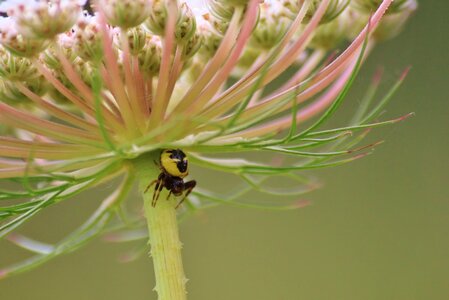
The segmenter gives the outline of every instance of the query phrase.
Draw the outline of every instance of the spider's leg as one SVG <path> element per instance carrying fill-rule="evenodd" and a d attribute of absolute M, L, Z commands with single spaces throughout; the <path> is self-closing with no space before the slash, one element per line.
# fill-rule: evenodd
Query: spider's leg
<path fill-rule="evenodd" d="M 155 207 L 156 205 L 156 203 L 159 197 L 160 193 L 164 187 L 165 183 L 165 177 L 163 173 L 159 175 L 154 191 L 152 203 L 152 206 Z"/>
<path fill-rule="evenodd" d="M 184 201 L 192 191 L 195 186 L 196 186 L 196 181 L 194 180 L 190 180 L 192 181 L 189 181 L 184 184 L 184 188 L 186 191 L 185 195 L 183 197 L 180 201 L 176 206 L 175 209 L 177 209 Z"/>
<path fill-rule="evenodd" d="M 153 208 L 155 206 L 156 198 L 159 188 L 161 185 L 161 181 L 159 180 L 157 180 L 156 186 L 155 186 L 153 194 L 152 204 Z"/>
<path fill-rule="evenodd" d="M 146 193 L 151 187 L 152 186 L 159 181 L 158 180 L 157 178 L 156 180 L 154 180 L 149 184 L 148 185 L 145 190 L 144 193 Z"/>
<path fill-rule="evenodd" d="M 170 200 L 169 199 L 172 193 L 172 191 L 170 190 L 168 195 L 167 196 L 166 200 Z"/>
<path fill-rule="evenodd" d="M 163 182 L 159 181 L 158 182 L 156 185 L 153 196 L 152 205 L 154 207 L 155 207 L 157 202 L 159 198 L 160 193 L 162 190 L 164 186 Z"/>

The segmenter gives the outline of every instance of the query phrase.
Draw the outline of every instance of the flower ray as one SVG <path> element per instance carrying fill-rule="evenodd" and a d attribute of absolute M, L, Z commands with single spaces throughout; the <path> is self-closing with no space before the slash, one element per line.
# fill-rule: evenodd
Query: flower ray
<path fill-rule="evenodd" d="M 170 0 L 168 2 L 168 19 L 165 30 L 163 45 L 162 57 L 159 74 L 159 78 L 153 105 L 152 112 L 150 116 L 150 126 L 155 127 L 159 126 L 158 124 L 164 119 L 169 100 L 170 94 L 167 93 L 168 85 L 168 81 L 170 76 L 171 64 L 171 58 L 174 46 L 175 38 L 174 30 L 175 32 L 176 18 L 178 9 L 177 8 L 174 1 Z"/>
<path fill-rule="evenodd" d="M 51 73 L 47 68 L 43 66 L 40 62 L 36 61 L 35 64 L 40 72 L 57 90 L 74 104 L 82 111 L 88 115 L 95 118 L 95 112 L 93 108 L 87 104 L 81 99 L 71 91 L 61 82 L 53 75 Z"/>
<path fill-rule="evenodd" d="M 237 9 L 233 16 L 225 35 L 216 53 L 211 60 L 206 66 L 200 76 L 192 86 L 180 102 L 176 108 L 174 112 L 175 113 L 186 110 L 191 105 L 195 102 L 197 98 L 216 73 L 216 70 L 220 68 L 226 59 L 227 56 L 232 48 L 233 42 L 237 37 L 238 33 L 238 25 L 242 14 L 241 10 Z"/>
<path fill-rule="evenodd" d="M 98 131 L 97 127 L 95 125 L 92 121 L 84 119 L 78 116 L 68 112 L 60 108 L 48 101 L 42 98 L 34 93 L 21 83 L 17 83 L 16 85 L 18 89 L 26 96 L 33 101 L 43 109 L 47 112 L 51 114 L 58 119 L 63 120 L 72 124 L 73 125 L 85 130 L 93 132 Z"/>
<path fill-rule="evenodd" d="M 224 82 L 228 77 L 231 71 L 234 67 L 237 61 L 243 50 L 243 48 L 248 41 L 251 31 L 255 25 L 256 17 L 258 6 L 258 0 L 251 0 L 248 6 L 246 14 L 234 47 L 229 56 L 221 68 L 195 101 L 193 107 L 188 110 L 192 113 L 195 113 L 195 107 L 203 108 L 217 92 L 219 88 Z"/>
<path fill-rule="evenodd" d="M 126 33 L 122 32 L 120 36 L 122 40 L 120 40 L 123 50 L 123 65 L 126 91 L 128 95 L 128 101 L 131 109 L 135 117 L 137 125 L 142 133 L 146 131 L 147 125 L 146 119 L 148 115 L 148 111 L 145 111 L 145 105 L 141 102 L 145 99 L 142 97 L 137 97 L 138 93 L 137 89 L 143 86 L 138 87 L 136 82 L 133 77 L 138 74 L 132 74 L 131 66 L 132 67 L 130 54 L 128 41 L 126 39 Z M 134 71 L 140 72 L 138 68 Z M 136 101 L 130 101 L 129 99 L 133 99 Z"/>
<path fill-rule="evenodd" d="M 304 2 L 302 6 L 300 11 L 294 21 L 285 35 L 280 42 L 280 43 L 275 49 L 271 51 L 271 55 L 266 60 L 261 62 L 259 65 L 255 66 L 253 70 L 250 70 L 246 76 L 244 76 L 233 85 L 217 97 L 213 102 L 214 103 L 222 99 L 221 101 L 226 101 L 227 97 L 231 97 L 234 93 L 245 94 L 240 90 L 245 88 L 248 89 L 248 84 L 257 77 L 259 73 L 262 69 L 264 65 L 267 61 L 270 61 L 280 53 L 284 48 L 290 40 L 301 24 L 310 5 L 310 0 Z"/>
<path fill-rule="evenodd" d="M 54 138 L 61 141 L 79 143 L 90 145 L 102 148 L 98 135 L 82 130 L 45 120 L 39 118 L 29 113 L 18 110 L 4 103 L 0 103 L 0 121 L 9 126 L 21 128 L 30 132 Z"/>
<path fill-rule="evenodd" d="M 120 74 L 119 69 L 117 62 L 117 58 L 112 48 L 113 41 L 110 36 L 110 32 L 107 27 L 105 20 L 104 15 L 100 13 L 100 22 L 102 34 L 103 38 L 102 37 L 104 56 L 104 60 L 105 66 L 110 76 L 111 88 L 111 92 L 114 96 L 114 98 L 120 110 L 123 121 L 128 134 L 135 135 L 135 130 L 137 126 L 135 119 L 133 115 L 131 107 L 128 99 L 126 93 Z"/>

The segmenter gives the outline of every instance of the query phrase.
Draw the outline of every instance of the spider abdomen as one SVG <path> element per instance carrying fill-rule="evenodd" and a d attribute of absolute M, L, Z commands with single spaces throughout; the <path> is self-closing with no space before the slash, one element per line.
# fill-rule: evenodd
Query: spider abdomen
<path fill-rule="evenodd" d="M 165 149 L 162 153 L 160 158 L 160 162 L 161 166 L 167 174 L 176 177 L 185 178 L 188 174 L 188 162 L 186 154 L 182 150 L 178 149 Z"/>

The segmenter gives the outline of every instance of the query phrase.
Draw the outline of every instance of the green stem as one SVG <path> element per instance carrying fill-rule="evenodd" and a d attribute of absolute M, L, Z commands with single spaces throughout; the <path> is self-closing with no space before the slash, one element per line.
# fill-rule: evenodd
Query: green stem
<path fill-rule="evenodd" d="M 151 249 L 151 255 L 153 262 L 156 280 L 155 290 L 158 294 L 160 300 L 183 300 L 187 299 L 185 285 L 187 280 L 184 274 L 181 253 L 182 244 L 179 239 L 178 224 L 175 206 L 177 202 L 172 198 L 169 202 L 166 199 L 168 192 L 164 189 L 161 193 L 158 201 L 156 207 L 152 207 L 151 203 L 153 195 L 154 187 L 144 194 L 144 191 L 148 184 L 158 177 L 160 170 L 154 165 L 153 161 L 159 157 L 153 154 L 140 157 L 133 162 L 140 180 L 139 189 L 143 196 L 144 200 L 145 216 L 147 220 Z"/>

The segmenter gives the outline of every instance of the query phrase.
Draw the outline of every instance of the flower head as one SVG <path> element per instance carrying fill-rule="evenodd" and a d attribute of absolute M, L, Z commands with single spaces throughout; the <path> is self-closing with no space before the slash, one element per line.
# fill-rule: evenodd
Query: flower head
<path fill-rule="evenodd" d="M 15 22 L 15 27 L 19 33 L 28 38 L 34 38 L 51 39 L 58 34 L 68 31 L 74 24 L 80 15 L 83 6 L 86 1 L 74 0 L 54 0 L 50 1 L 44 0 L 16 0 L 14 1 L 5 1 L 0 6 L 0 11 L 8 14 Z"/>
<path fill-rule="evenodd" d="M 132 185 L 136 161 L 167 148 L 180 148 L 188 154 L 192 165 L 234 174 L 245 184 L 238 193 L 225 196 L 208 191 L 200 184 L 192 193 L 188 205 L 180 209 L 179 214 L 188 214 L 217 203 L 277 209 L 301 207 L 303 202 L 286 205 L 238 202 L 238 197 L 252 188 L 271 193 L 279 192 L 261 184 L 271 176 L 283 176 L 294 182 L 298 189 L 282 190 L 280 194 L 301 194 L 317 187 L 316 183 L 297 173 L 303 170 L 344 164 L 364 156 L 363 150 L 375 145 L 356 146 L 366 134 L 365 129 L 395 123 L 405 118 L 381 122 L 376 120 L 392 92 L 370 110 L 369 97 L 351 122 L 335 129 L 321 128 L 342 103 L 363 61 L 374 45 L 373 33 L 393 0 L 380 0 L 352 42 L 345 39 L 352 23 L 348 22 L 348 1 L 325 0 L 319 1 L 264 1 L 229 1 L 207 0 L 207 9 L 197 1 L 154 0 L 150 1 L 94 1 L 95 14 L 80 14 L 81 1 L 38 1 L 28 8 L 20 1 L 7 1 L 2 5 L 11 17 L 2 19 L 0 58 L 0 94 L 3 99 L 26 99 L 26 106 L 20 101 L 0 101 L 0 126 L 7 129 L 0 138 L 0 179 L 17 181 L 22 189 L 1 192 L 0 199 L 16 199 L 17 203 L 0 211 L 0 237 L 6 236 L 44 208 L 105 182 L 120 178 L 122 182 L 83 226 L 60 244 L 44 248 L 16 236 L 10 240 L 37 253 L 36 258 L 4 271 L 4 276 L 38 265 L 49 258 L 69 251 L 106 230 L 119 230 L 131 223 L 140 230 L 143 218 L 138 214 L 129 217 L 130 222 L 113 217 Z M 262 161 L 242 159 L 255 151 L 276 157 Z M 326 57 L 333 48 L 346 42 L 346 49 L 337 56 Z M 145 161 L 149 168 L 154 168 L 153 161 Z M 274 82 L 284 75 L 281 85 Z M 294 75 L 285 76 L 293 69 Z"/>
<path fill-rule="evenodd" d="M 146 3 L 149 1 L 141 0 L 98 0 L 97 5 L 102 8 L 102 10 L 109 24 L 125 29 L 131 28 L 139 25 L 145 21 L 149 16 L 151 12 L 151 6 Z"/>

